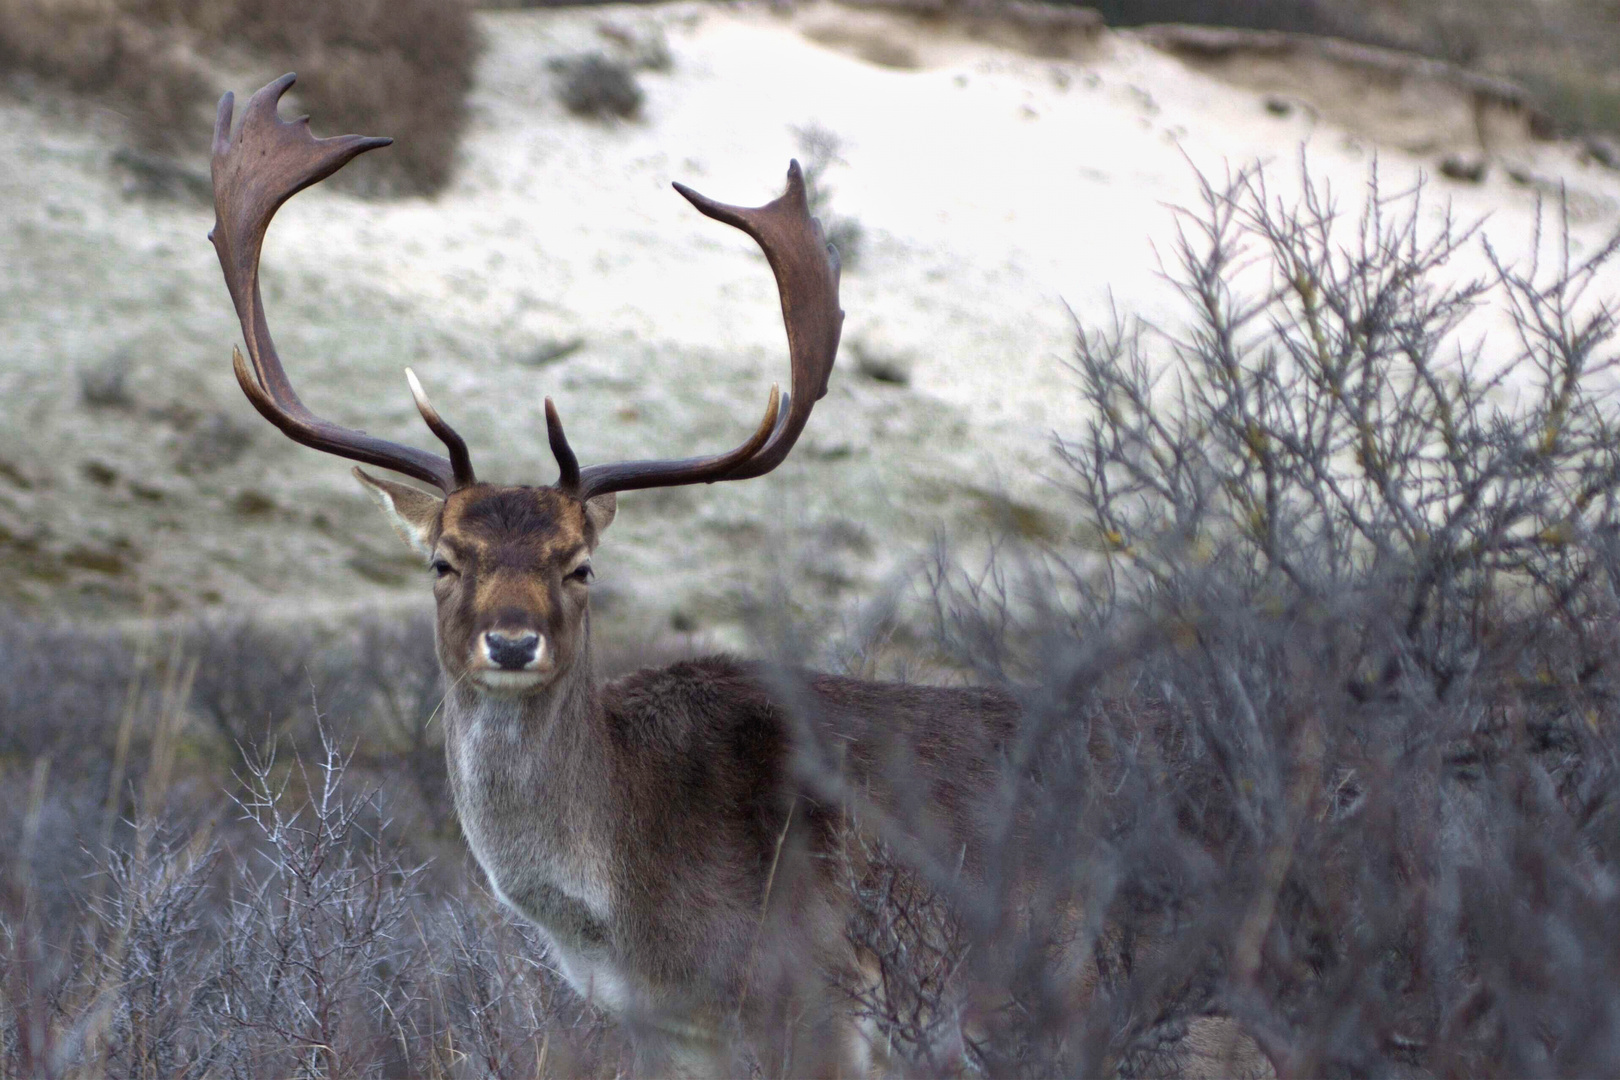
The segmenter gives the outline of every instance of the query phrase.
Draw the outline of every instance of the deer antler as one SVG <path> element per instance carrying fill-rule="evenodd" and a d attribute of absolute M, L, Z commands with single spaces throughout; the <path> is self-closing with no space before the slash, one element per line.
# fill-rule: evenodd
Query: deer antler
<path fill-rule="evenodd" d="M 797 160 L 788 169 L 786 192 L 761 207 L 739 207 L 718 203 L 679 184 L 673 186 L 703 214 L 745 231 L 761 246 L 776 277 L 789 344 L 793 391 L 783 403 L 777 386 L 772 386 L 764 418 L 752 437 L 729 453 L 703 458 L 634 461 L 591 466 L 581 470 L 565 436 L 556 409 L 548 398 L 546 408 L 549 441 L 561 470 L 558 485 L 586 498 L 617 491 L 745 479 L 767 474 L 786 458 L 808 419 L 815 402 L 824 396 L 837 351 L 843 317 L 838 300 L 840 265 L 836 249 L 828 244 L 819 222 L 809 214 L 804 181 Z"/>
<path fill-rule="evenodd" d="M 227 92 L 219 103 L 211 160 L 217 222 L 210 233 L 243 331 L 252 369 L 237 350 L 232 356 L 238 383 L 257 410 L 293 440 L 321 451 L 396 471 L 434 485 L 447 493 L 476 481 L 465 442 L 431 406 L 414 375 L 407 371 L 415 404 L 429 427 L 448 447 L 450 458 L 380 439 L 320 418 L 304 406 L 285 373 L 268 330 L 259 284 L 259 260 L 265 234 L 276 210 L 295 193 L 326 178 L 363 152 L 390 144 L 392 140 L 351 135 L 318 139 L 309 132 L 307 116 L 288 122 L 276 115 L 279 100 L 296 79 L 288 73 L 258 91 L 248 100 L 240 129 L 231 137 L 234 96 Z"/>
<path fill-rule="evenodd" d="M 239 131 L 232 137 L 233 94 L 221 98 L 212 146 L 216 223 L 211 235 L 240 321 L 251 363 L 234 352 L 234 369 L 244 393 L 263 416 L 297 442 L 328 453 L 397 471 L 434 485 L 447 493 L 476 482 L 466 444 L 432 407 L 415 376 L 406 369 L 414 401 L 426 424 L 448 447 L 449 459 L 324 420 L 304 407 L 283 368 L 267 327 L 259 283 L 259 260 L 265 234 L 276 210 L 295 193 L 328 177 L 359 154 L 391 143 L 389 139 L 352 136 L 318 139 L 309 132 L 307 116 L 288 122 L 277 117 L 277 102 L 296 79 L 290 73 L 259 90 L 248 101 Z M 837 351 L 843 316 L 838 304 L 839 260 L 816 219 L 810 216 L 802 173 L 796 160 L 789 165 L 787 191 L 763 207 L 739 207 L 718 203 L 676 183 L 675 188 L 705 215 L 746 231 L 762 248 L 777 279 L 789 345 L 793 392 L 783 396 L 773 384 L 763 419 L 752 437 L 731 451 L 710 457 L 622 462 L 579 469 L 553 402 L 546 400 L 548 438 L 560 469 L 559 486 L 585 498 L 623 490 L 745 479 L 768 473 L 785 459 L 826 388 Z"/>

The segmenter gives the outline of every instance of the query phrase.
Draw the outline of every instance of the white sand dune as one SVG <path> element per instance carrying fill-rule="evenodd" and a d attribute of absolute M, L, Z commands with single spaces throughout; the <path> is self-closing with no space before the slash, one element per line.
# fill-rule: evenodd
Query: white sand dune
<path fill-rule="evenodd" d="M 318 188 L 292 201 L 273 226 L 264 261 L 269 318 L 295 381 L 316 410 L 386 436 L 432 445 L 414 414 L 399 369 L 413 365 L 489 480 L 541 483 L 555 476 L 543 438 L 542 396 L 556 398 L 582 460 L 688 453 L 740 440 L 787 369 L 773 280 L 748 239 L 700 216 L 668 187 L 676 179 L 729 202 L 772 198 L 808 124 L 838 135 L 843 162 L 827 171 L 835 211 L 865 227 L 861 260 L 844 276 L 845 347 L 831 386 L 793 458 L 768 480 L 628 496 L 597 565 L 608 616 L 689 623 L 735 640 L 740 600 L 785 574 L 805 610 L 837 610 L 924 553 L 936 532 L 977 537 L 1003 497 L 1064 529 L 1065 509 L 1050 487 L 1052 431 L 1075 430 L 1080 405 L 1064 361 L 1072 347 L 1071 307 L 1083 321 L 1106 319 L 1109 304 L 1171 324 L 1180 316 L 1154 255 L 1174 238 L 1173 207 L 1195 200 L 1197 176 L 1267 161 L 1280 189 L 1296 182 L 1300 155 L 1351 204 L 1360 197 L 1375 153 L 1387 187 L 1408 185 L 1454 148 L 1477 153 L 1482 126 L 1465 93 L 1434 81 L 1379 79 L 1318 60 L 1231 59 L 1197 68 L 1128 34 L 1105 34 L 1071 56 L 1045 57 L 977 40 L 952 28 L 823 4 L 796 10 L 678 5 L 483 15 L 488 39 L 456 181 L 441 197 L 375 204 Z M 227 358 L 238 335 L 206 234 L 212 213 L 196 206 L 125 199 L 105 126 L 43 98 L 0 101 L 0 544 L 8 565 L 0 595 L 33 609 L 114 614 L 227 606 L 293 612 L 429 602 L 422 577 L 337 461 L 294 446 L 262 424 L 235 387 Z M 1483 217 L 1498 248 L 1523 255 L 1540 192 L 1567 187 L 1577 248 L 1595 248 L 1620 224 L 1620 175 L 1581 161 L 1575 146 L 1529 140 L 1519 119 L 1491 114 L 1485 182 L 1432 181 L 1428 212 Z M 549 58 L 604 46 L 603 23 L 641 39 L 666 36 L 673 68 L 643 75 L 644 118 L 611 124 L 574 119 L 556 101 Z M 121 356 L 129 360 L 129 406 L 86 408 L 77 377 Z M 909 386 L 877 382 L 857 372 L 856 348 L 909 368 Z M 548 364 L 522 362 L 578 338 L 579 349 Z M 1286 117 L 1265 108 L 1269 96 L 1294 103 Z"/>

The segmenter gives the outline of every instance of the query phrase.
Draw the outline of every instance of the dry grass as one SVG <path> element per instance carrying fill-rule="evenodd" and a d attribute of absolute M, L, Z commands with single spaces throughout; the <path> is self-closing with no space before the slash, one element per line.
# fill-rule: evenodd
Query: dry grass
<path fill-rule="evenodd" d="M 1368 44 L 1406 49 L 1515 80 L 1531 91 L 1544 111 L 1565 133 L 1620 132 L 1620 76 L 1616 75 L 1615 58 L 1620 55 L 1620 5 L 1611 0 L 1257 0 L 1095 0 L 1091 4 L 1113 25 L 1178 22 L 1337 36 Z"/>
<path fill-rule="evenodd" d="M 289 0 L 0 0 L 0 65 L 101 99 L 128 116 L 135 135 L 147 145 L 168 150 L 202 150 L 208 143 L 211 107 L 223 89 L 250 90 L 257 87 L 225 86 L 220 71 L 250 65 L 261 83 L 290 68 L 300 73 L 299 100 L 331 130 L 394 136 L 395 148 L 346 172 L 346 182 L 373 193 L 433 192 L 450 177 L 479 45 L 470 5 L 460 0 L 354 0 L 342 3 Z"/>
<path fill-rule="evenodd" d="M 1620 78 L 1614 60 L 1620 53 L 1620 5 L 1613 0 L 1541 0 L 1532 4 L 1513 0 L 1383 0 L 1384 20 L 1422 51 L 1515 80 L 1526 86 L 1565 133 L 1620 132 Z"/>

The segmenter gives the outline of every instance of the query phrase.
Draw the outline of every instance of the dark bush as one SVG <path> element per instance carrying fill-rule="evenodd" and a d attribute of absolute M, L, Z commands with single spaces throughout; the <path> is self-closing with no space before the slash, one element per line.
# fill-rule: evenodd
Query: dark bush
<path fill-rule="evenodd" d="M 214 71 L 222 53 L 248 51 L 261 84 L 290 68 L 299 73 L 298 98 L 321 130 L 394 136 L 395 146 L 345 171 L 345 182 L 375 193 L 429 192 L 441 189 L 450 177 L 479 47 L 471 6 L 463 0 L 411 0 L 326 3 L 310 0 L 123 0 L 102 4 L 53 3 L 46 0 L 0 0 L 0 69 L 30 72 L 73 90 L 108 98 L 129 116 L 140 140 L 166 150 L 204 150 L 210 142 L 212 107 L 222 90 L 250 91 L 258 87 L 217 86 Z"/>
<path fill-rule="evenodd" d="M 262 54 L 299 73 L 298 94 L 303 109 L 313 115 L 323 131 L 390 135 L 396 142 L 384 152 L 370 154 L 344 171 L 345 182 L 379 193 L 436 191 L 449 182 L 479 50 L 478 35 L 467 0 L 400 0 L 330 3 L 319 0 L 229 0 L 227 11 L 221 0 L 190 0 L 197 6 L 193 21 L 216 27 L 221 42 L 237 35 Z"/>
<path fill-rule="evenodd" d="M 1408 50 L 1509 78 L 1523 85 L 1560 130 L 1573 133 L 1620 131 L 1620 85 L 1615 82 L 1613 59 L 1620 47 L 1620 7 L 1611 0 L 1566 0 L 1560 3 L 1524 3 L 1519 0 L 1425 0 L 1329 2 L 1325 0 L 1098 0 L 1083 5 L 1097 9 L 1111 26 L 1135 26 L 1157 23 L 1186 23 L 1331 36 L 1372 45 Z"/>
<path fill-rule="evenodd" d="M 153 144 L 167 149 L 198 141 L 189 134 L 203 119 L 202 107 L 214 91 L 200 66 L 187 51 L 190 35 L 160 25 L 138 4 L 117 5 L 48 3 L 37 0 L 0 0 L 0 71 L 30 73 L 80 92 L 93 94 L 114 100 L 135 118 L 138 134 Z"/>
<path fill-rule="evenodd" d="M 599 53 L 590 54 L 558 60 L 554 65 L 560 76 L 558 95 L 565 107 L 575 115 L 594 118 L 616 117 L 625 119 L 634 118 L 639 112 L 645 98 L 633 70 L 627 63 L 611 59 Z"/>
<path fill-rule="evenodd" d="M 1187 23 L 1365 38 L 1374 33 L 1372 25 L 1356 4 L 1330 3 L 1323 0 L 1097 0 L 1084 6 L 1095 8 L 1110 25 L 1129 26 L 1157 23 Z"/>

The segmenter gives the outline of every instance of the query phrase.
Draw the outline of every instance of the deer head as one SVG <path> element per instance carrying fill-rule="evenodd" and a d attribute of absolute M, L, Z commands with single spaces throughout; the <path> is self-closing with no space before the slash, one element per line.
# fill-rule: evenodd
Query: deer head
<path fill-rule="evenodd" d="M 575 664 L 588 642 L 590 556 L 615 514 L 617 491 L 747 479 L 768 473 L 786 458 L 828 383 L 844 317 L 838 303 L 839 261 L 809 209 L 799 165 L 789 165 L 787 191 L 765 206 L 746 208 L 720 204 L 676 183 L 676 189 L 705 215 L 745 231 L 761 246 L 777 279 L 789 345 L 792 393 L 771 389 L 763 418 L 750 438 L 728 452 L 707 457 L 598 464 L 580 468 L 551 399 L 545 401 L 548 438 L 561 475 L 551 486 L 506 486 L 477 481 L 465 441 L 436 411 L 412 371 L 405 371 L 416 406 L 429 429 L 446 446 L 448 458 L 343 427 L 313 414 L 295 394 L 270 337 L 259 288 L 259 258 L 265 233 L 276 210 L 293 194 L 329 176 L 362 152 L 390 144 L 391 139 L 351 136 L 317 139 L 309 131 L 307 117 L 283 122 L 276 104 L 295 80 L 290 73 L 256 92 L 247 103 L 239 130 L 232 134 L 233 95 L 220 100 L 211 158 L 217 220 L 211 234 L 243 332 L 249 358 L 233 354 L 236 378 L 256 410 L 293 440 L 330 454 L 400 473 L 438 489 L 439 494 L 353 470 L 400 536 L 429 563 L 438 610 L 438 654 L 447 676 L 494 695 L 526 694 L 549 685 Z"/>

